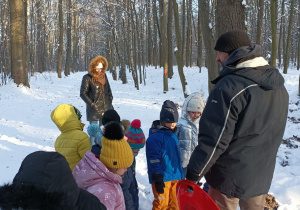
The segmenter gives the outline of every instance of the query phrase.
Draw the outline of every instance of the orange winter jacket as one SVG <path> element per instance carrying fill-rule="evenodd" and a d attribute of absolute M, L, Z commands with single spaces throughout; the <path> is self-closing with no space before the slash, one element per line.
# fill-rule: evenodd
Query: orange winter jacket
<path fill-rule="evenodd" d="M 62 104 L 52 111 L 51 116 L 52 121 L 54 122 L 61 132 L 61 135 L 58 136 L 55 143 L 55 151 L 63 155 L 66 159 L 72 171 L 75 167 L 78 162 L 82 159 L 87 151 L 91 149 L 91 145 L 89 137 L 86 133 L 82 131 L 84 126 L 78 119 L 73 106 L 68 104 Z"/>

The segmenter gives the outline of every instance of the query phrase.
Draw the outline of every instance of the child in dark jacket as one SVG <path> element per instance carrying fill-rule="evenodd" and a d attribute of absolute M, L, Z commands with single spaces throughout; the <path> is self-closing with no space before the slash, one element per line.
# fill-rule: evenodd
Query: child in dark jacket
<path fill-rule="evenodd" d="M 181 164 L 179 149 L 178 144 L 178 139 L 176 133 L 176 125 L 178 121 L 178 113 L 176 105 L 171 100 L 167 100 L 163 103 L 160 115 L 160 120 L 154 121 L 149 131 L 149 136 L 146 142 L 146 152 L 148 171 L 149 181 L 152 185 L 152 189 L 154 196 L 153 209 L 179 209 L 176 194 L 176 187 L 178 180 L 184 179 L 183 170 Z"/>
<path fill-rule="evenodd" d="M 127 210 L 138 210 L 139 208 L 138 185 L 136 180 L 135 171 L 136 162 L 134 157 L 134 161 L 131 167 L 129 167 L 123 176 L 123 182 L 121 185 L 123 191 L 126 207 Z M 131 123 L 128 130 L 125 134 L 125 136 L 133 152 L 135 158 L 138 154 L 141 148 L 143 148 L 145 143 L 145 137 L 143 132 L 141 128 L 141 121 L 137 119 L 136 119 L 131 122 Z"/>

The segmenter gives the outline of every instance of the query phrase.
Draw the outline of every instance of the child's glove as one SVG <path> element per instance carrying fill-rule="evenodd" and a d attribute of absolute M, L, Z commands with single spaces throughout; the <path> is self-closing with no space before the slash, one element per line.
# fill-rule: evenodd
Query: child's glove
<path fill-rule="evenodd" d="M 158 193 L 158 194 L 162 194 L 164 193 L 164 189 L 165 185 L 163 181 L 163 177 L 165 177 L 161 174 L 153 174 L 151 179 L 155 182 L 155 188 Z"/>

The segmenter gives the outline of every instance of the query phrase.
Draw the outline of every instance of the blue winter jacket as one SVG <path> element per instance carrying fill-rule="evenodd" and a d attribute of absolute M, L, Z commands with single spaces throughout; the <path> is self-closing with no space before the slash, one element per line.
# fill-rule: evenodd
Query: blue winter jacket
<path fill-rule="evenodd" d="M 163 181 L 165 182 L 184 179 L 182 178 L 184 177 L 181 163 L 177 135 L 171 130 L 165 127 L 161 126 L 159 120 L 153 122 L 152 126 L 149 131 L 149 136 L 146 142 L 146 152 L 148 171 L 149 183 L 151 184 L 155 182 L 151 178 L 153 173 L 156 173 L 164 175 Z"/>
<path fill-rule="evenodd" d="M 138 210 L 139 208 L 138 186 L 135 175 L 135 167 L 136 163 L 135 158 L 132 166 L 129 167 L 122 177 L 123 177 L 123 183 L 121 184 L 121 188 L 122 188 L 125 201 L 126 209 L 127 210 Z"/>

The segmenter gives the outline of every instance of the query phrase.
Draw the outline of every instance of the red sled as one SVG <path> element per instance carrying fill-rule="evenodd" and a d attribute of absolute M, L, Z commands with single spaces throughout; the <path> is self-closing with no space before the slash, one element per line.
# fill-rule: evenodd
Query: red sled
<path fill-rule="evenodd" d="M 202 189 L 201 190 L 200 186 L 188 180 L 181 180 L 177 182 L 176 190 L 179 208 L 181 210 L 220 210 L 219 208 L 206 192 Z"/>

